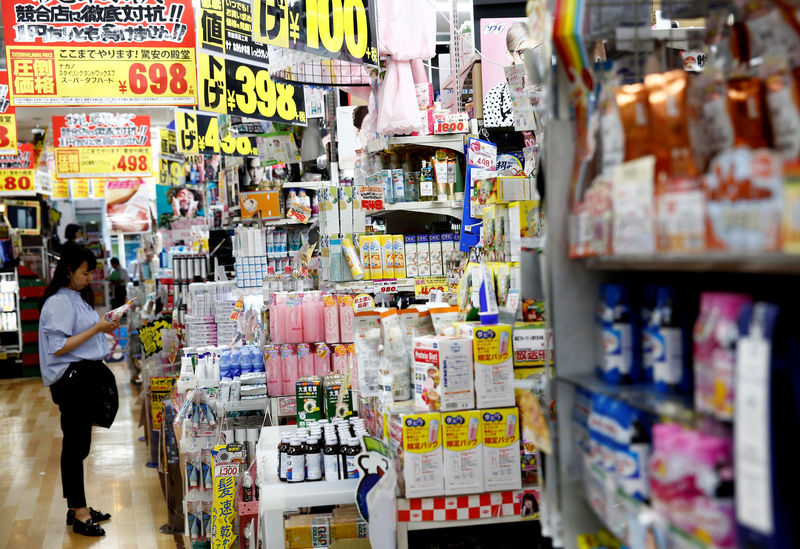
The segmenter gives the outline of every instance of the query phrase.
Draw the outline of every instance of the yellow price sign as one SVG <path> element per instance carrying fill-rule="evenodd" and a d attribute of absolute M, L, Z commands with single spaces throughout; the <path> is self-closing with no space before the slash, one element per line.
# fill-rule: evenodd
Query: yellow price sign
<path fill-rule="evenodd" d="M 72 199 L 76 199 L 89 198 L 89 183 L 88 179 L 77 179 L 73 180 L 70 180 L 70 194 Z"/>
<path fill-rule="evenodd" d="M 33 194 L 35 191 L 35 174 L 34 170 L 26 170 L 0 169 L 0 192 L 7 194 L 13 193 L 18 194 Z"/>
<path fill-rule="evenodd" d="M 176 115 L 177 147 L 180 152 L 187 154 L 222 154 L 238 156 L 254 156 L 258 154 L 256 137 L 234 137 L 228 132 L 224 137 L 220 138 L 219 131 L 219 125 L 217 116 L 190 110 L 176 109 Z"/>
<path fill-rule="evenodd" d="M 51 197 L 53 200 L 62 199 L 69 199 L 69 180 L 65 179 L 60 179 L 53 176 L 52 181 L 52 193 Z"/>
<path fill-rule="evenodd" d="M 18 148 L 16 126 L 16 114 L 0 114 L 0 155 L 16 155 Z"/>
<path fill-rule="evenodd" d="M 144 147 L 95 147 L 55 148 L 55 160 L 57 177 L 62 178 L 90 177 L 129 177 L 151 176 L 153 171 L 152 162 L 152 150 L 150 146 Z"/>
<path fill-rule="evenodd" d="M 274 81 L 266 68 L 247 64 L 234 60 L 199 53 L 198 61 L 199 108 L 205 111 L 294 124 L 306 124 L 305 103 L 303 87 Z"/>
<path fill-rule="evenodd" d="M 159 174 L 159 183 L 163 185 L 180 186 L 185 183 L 185 170 L 181 161 L 174 160 L 162 157 L 159 163 L 160 167 Z"/>
<path fill-rule="evenodd" d="M 431 290 L 439 290 L 443 292 L 448 292 L 450 287 L 446 276 L 440 275 L 416 277 L 415 280 L 415 298 L 427 298 Z"/>
<path fill-rule="evenodd" d="M 375 14 L 372 0 L 340 0 L 334 3 L 327 0 L 300 0 L 292 2 L 276 2 L 276 0 L 253 0 L 253 23 L 252 36 L 255 41 L 279 47 L 303 51 L 330 58 L 367 63 L 377 67 L 378 57 L 374 34 L 370 28 L 370 13 Z"/>

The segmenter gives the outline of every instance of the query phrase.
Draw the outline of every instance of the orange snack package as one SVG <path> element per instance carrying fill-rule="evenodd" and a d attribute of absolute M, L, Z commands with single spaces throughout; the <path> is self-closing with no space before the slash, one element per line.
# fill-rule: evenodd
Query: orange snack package
<path fill-rule="evenodd" d="M 633 160 L 651 154 L 650 113 L 647 87 L 643 84 L 630 84 L 621 86 L 616 93 L 616 101 L 624 133 L 625 153 L 625 161 Z"/>
<path fill-rule="evenodd" d="M 729 81 L 727 91 L 728 105 L 735 132 L 734 141 L 736 145 L 747 145 L 754 149 L 768 146 L 766 123 L 767 118 L 765 111 L 763 90 L 761 81 L 757 78 L 742 78 Z"/>
<path fill-rule="evenodd" d="M 772 147 L 780 152 L 786 162 L 798 159 L 800 153 L 800 98 L 796 84 L 787 72 L 780 72 L 769 76 L 765 80 L 765 94 L 772 139 Z"/>
<path fill-rule="evenodd" d="M 659 138 L 653 141 L 653 151 L 656 156 L 656 180 L 664 174 L 676 177 L 686 176 L 693 177 L 699 173 L 693 157 L 689 130 L 688 103 L 688 75 L 682 68 L 662 73 L 645 75 L 645 84 L 648 91 L 651 119 L 651 126 Z"/>

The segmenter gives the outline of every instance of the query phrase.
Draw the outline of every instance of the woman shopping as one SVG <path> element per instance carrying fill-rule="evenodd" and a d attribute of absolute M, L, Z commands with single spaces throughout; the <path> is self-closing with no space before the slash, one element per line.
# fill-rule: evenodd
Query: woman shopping
<path fill-rule="evenodd" d="M 44 385 L 50 387 L 53 400 L 60 408 L 63 437 L 61 457 L 61 470 L 63 493 L 68 505 L 67 524 L 72 526 L 74 532 L 87 536 L 101 536 L 106 533 L 98 523 L 110 519 L 110 515 L 88 507 L 85 499 L 83 462 L 90 452 L 92 427 L 94 423 L 109 428 L 118 408 L 118 397 L 113 374 L 102 361 L 108 350 L 105 333 L 110 333 L 119 326 L 118 321 L 110 321 L 100 317 L 93 307 L 93 296 L 90 285 L 97 262 L 92 252 L 83 246 L 72 244 L 64 247 L 50 284 L 46 289 L 40 305 L 39 344 L 40 367 Z"/>

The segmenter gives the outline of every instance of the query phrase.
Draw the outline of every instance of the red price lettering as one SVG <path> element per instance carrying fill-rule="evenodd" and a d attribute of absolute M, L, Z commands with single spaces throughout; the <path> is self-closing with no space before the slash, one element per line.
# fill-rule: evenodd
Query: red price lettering
<path fill-rule="evenodd" d="M 132 93 L 140 96 L 149 90 L 156 95 L 163 95 L 168 89 L 174 94 L 179 95 L 185 93 L 189 87 L 186 78 L 186 67 L 179 63 L 174 63 L 167 68 L 163 63 L 154 63 L 147 67 L 141 63 L 133 63 L 129 70 L 129 86 Z"/>
<path fill-rule="evenodd" d="M 8 128 L 5 126 L 0 126 L 0 148 L 4 148 L 10 146 L 10 139 L 8 136 Z"/>
<path fill-rule="evenodd" d="M 26 176 L 22 176 L 18 178 L 14 176 L 7 176 L 4 181 L 4 189 L 7 191 L 23 190 L 22 191 L 31 189 L 31 182 L 30 178 Z"/>
<path fill-rule="evenodd" d="M 119 160 L 116 167 L 122 171 L 139 171 L 144 172 L 148 171 L 147 155 L 141 155 L 137 157 L 133 155 L 126 156 L 122 155 Z"/>

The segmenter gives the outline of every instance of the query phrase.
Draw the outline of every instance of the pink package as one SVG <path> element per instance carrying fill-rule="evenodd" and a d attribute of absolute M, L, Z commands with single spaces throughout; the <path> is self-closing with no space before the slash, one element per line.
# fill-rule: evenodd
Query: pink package
<path fill-rule="evenodd" d="M 283 395 L 283 379 L 282 362 L 280 352 L 280 345 L 274 344 L 269 344 L 265 346 L 264 352 L 266 359 L 266 373 L 269 396 L 278 396 Z"/>
<path fill-rule="evenodd" d="M 314 376 L 314 359 L 315 355 L 311 353 L 311 345 L 307 343 L 301 343 L 297 345 L 297 351 L 299 371 L 299 377 Z"/>
<path fill-rule="evenodd" d="M 349 295 L 341 295 L 337 297 L 339 309 L 339 322 L 341 342 L 348 343 L 354 341 L 353 332 L 355 313 L 353 309 L 353 297 Z"/>
<path fill-rule="evenodd" d="M 277 320 L 278 316 L 277 295 L 274 291 L 269 294 L 268 308 L 269 312 L 269 340 L 275 343 L 279 343 L 276 341 L 277 331 Z"/>
<path fill-rule="evenodd" d="M 295 385 L 299 376 L 299 366 L 295 346 L 289 344 L 285 344 L 280 347 L 283 377 L 282 384 L 282 395 L 291 395 L 295 394 Z"/>
<path fill-rule="evenodd" d="M 293 292 L 288 295 L 286 303 L 286 315 L 285 319 L 286 339 L 287 343 L 299 343 L 303 342 L 303 332 L 302 309 L 303 294 L 298 292 Z"/>
<path fill-rule="evenodd" d="M 331 370 L 331 351 L 328 345 L 324 343 L 317 343 L 315 348 L 314 359 L 314 375 L 321 376 L 327 375 Z"/>
<path fill-rule="evenodd" d="M 336 343 L 340 341 L 339 318 L 338 305 L 335 296 L 328 294 L 323 294 L 323 301 L 324 327 L 324 341 L 327 343 Z"/>
<path fill-rule="evenodd" d="M 351 384 L 351 388 L 355 391 L 359 391 L 358 376 L 358 367 L 355 348 L 355 344 L 347 344 L 348 358 L 348 366 L 350 370 Z"/>
<path fill-rule="evenodd" d="M 333 366 L 333 372 L 341 374 L 345 374 L 347 370 L 347 366 L 348 354 L 346 345 L 339 344 L 333 347 L 333 356 L 332 360 Z"/>
<path fill-rule="evenodd" d="M 324 340 L 324 314 L 323 309 L 322 296 L 320 292 L 314 291 L 305 294 L 303 298 L 302 308 L 303 337 L 305 342 L 315 342 Z"/>
<path fill-rule="evenodd" d="M 733 419 L 735 350 L 736 342 L 739 336 L 737 324 L 742 307 L 752 302 L 751 296 L 729 293 L 705 292 L 700 295 L 700 312 L 694 327 L 694 360 L 695 406 L 699 412 L 712 414 L 724 420 Z"/>
<path fill-rule="evenodd" d="M 275 319 L 274 330 L 270 333 L 272 343 L 282 344 L 287 342 L 286 335 L 287 304 L 288 294 L 284 292 L 275 293 Z M 270 315 L 274 314 L 270 309 Z"/>

